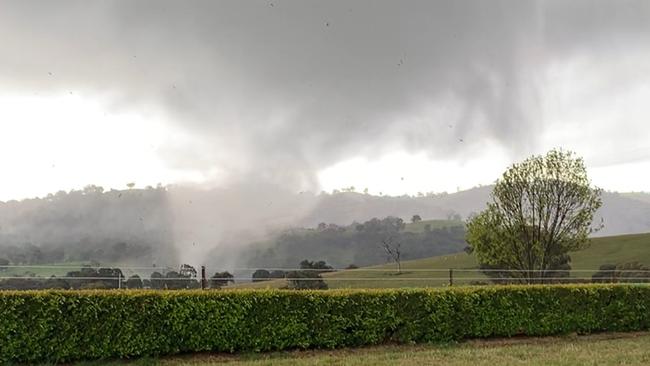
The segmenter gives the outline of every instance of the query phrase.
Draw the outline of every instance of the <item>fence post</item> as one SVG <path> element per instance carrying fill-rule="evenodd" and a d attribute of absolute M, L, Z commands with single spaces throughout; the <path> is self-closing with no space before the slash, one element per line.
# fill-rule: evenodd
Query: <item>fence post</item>
<path fill-rule="evenodd" d="M 450 287 L 453 286 L 453 269 L 450 268 L 449 271 L 449 285 Z"/>
<path fill-rule="evenodd" d="M 206 279 L 206 271 L 205 266 L 202 265 L 201 268 L 201 288 L 203 291 L 206 287 L 207 282 Z"/>
<path fill-rule="evenodd" d="M 121 274 L 118 273 L 118 289 L 121 289 Z"/>

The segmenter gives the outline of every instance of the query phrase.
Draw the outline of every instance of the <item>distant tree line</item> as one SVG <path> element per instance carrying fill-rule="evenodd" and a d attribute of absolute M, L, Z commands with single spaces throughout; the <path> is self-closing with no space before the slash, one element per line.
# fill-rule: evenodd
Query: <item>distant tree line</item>
<path fill-rule="evenodd" d="M 252 282 L 258 282 L 286 278 L 288 282 L 288 288 L 293 289 L 327 289 L 328 287 L 320 274 L 333 271 L 333 267 L 328 265 L 325 261 L 310 261 L 305 259 L 299 263 L 299 270 L 284 271 L 278 270 L 269 271 L 264 269 L 259 269 L 254 272 L 252 276 Z"/>
<path fill-rule="evenodd" d="M 617 265 L 611 264 L 605 264 L 600 266 L 599 271 L 592 276 L 592 282 L 601 283 L 645 283 L 650 282 L 650 268 L 638 262 L 630 262 Z"/>
<path fill-rule="evenodd" d="M 24 278 L 20 276 L 0 280 L 0 290 L 56 289 L 115 289 L 119 288 L 130 289 L 166 289 L 170 290 L 185 289 L 197 289 L 202 287 L 195 268 L 184 263 L 177 271 L 168 271 L 163 274 L 159 271 L 153 271 L 147 279 L 136 274 L 126 277 L 121 269 L 105 267 L 99 268 L 89 267 L 83 267 L 76 271 L 70 271 L 65 276 L 35 277 Z M 234 276 L 228 272 L 217 272 L 207 280 L 208 287 L 214 289 L 222 288 L 230 283 L 234 283 Z"/>
<path fill-rule="evenodd" d="M 416 216 L 414 221 L 423 227 L 419 230 L 408 231 L 402 218 L 388 217 L 382 219 L 376 218 L 360 223 L 355 223 L 345 226 L 321 223 L 316 228 L 287 230 L 281 233 L 265 247 L 252 251 L 248 266 L 253 267 L 266 266 L 291 267 L 306 257 L 320 257 L 336 267 L 345 267 L 351 264 L 362 266 L 386 263 L 391 257 L 384 249 L 382 243 L 390 239 L 392 243 L 400 243 L 401 249 L 400 261 L 460 252 L 466 246 L 464 225 L 460 222 L 442 227 L 433 227 L 429 224 L 421 223 Z"/>

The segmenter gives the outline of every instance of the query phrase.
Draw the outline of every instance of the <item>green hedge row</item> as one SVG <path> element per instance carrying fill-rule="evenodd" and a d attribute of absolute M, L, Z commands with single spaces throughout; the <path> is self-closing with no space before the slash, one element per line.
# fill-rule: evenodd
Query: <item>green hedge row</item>
<path fill-rule="evenodd" d="M 376 344 L 389 341 L 406 342 L 444 342 L 467 338 L 520 335 L 540 336 L 575 332 L 579 333 L 646 330 L 650 328 L 650 287 L 625 285 L 582 285 L 578 286 L 513 286 L 425 290 L 283 291 L 279 290 L 215 291 L 62 291 L 0 292 L 0 362 L 63 361 L 156 355 L 201 351 L 265 351 L 298 348 L 327 348 Z"/>

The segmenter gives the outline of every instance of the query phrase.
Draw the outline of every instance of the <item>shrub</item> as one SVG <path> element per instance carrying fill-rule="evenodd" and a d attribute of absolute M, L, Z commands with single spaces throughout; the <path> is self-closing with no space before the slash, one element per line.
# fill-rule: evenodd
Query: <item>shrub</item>
<path fill-rule="evenodd" d="M 627 283 L 642 283 L 649 282 L 650 278 L 650 268 L 646 267 L 642 264 L 638 262 L 631 262 L 617 265 L 605 264 L 600 266 L 599 271 L 592 275 L 592 281 L 595 283 L 614 283 L 618 282 Z"/>
<path fill-rule="evenodd" d="M 323 280 L 321 275 L 319 273 L 311 271 L 293 271 L 288 273 L 286 277 L 288 280 L 289 284 L 288 288 L 297 290 L 314 289 L 318 289 L 323 290 L 328 289 L 327 283 Z"/>
<path fill-rule="evenodd" d="M 113 290 L 103 291 L 0 291 L 0 362 L 42 362 L 133 357 L 204 351 L 230 352 L 241 351 L 265 351 L 304 348 L 326 348 L 369 345 L 385 342 L 445 342 L 468 338 L 523 335 L 540 336 L 577 332 L 628 331 L 647 330 L 650 326 L 650 287 L 626 285 L 593 285 L 543 286 L 522 286 L 475 287 L 447 289 L 303 291 L 262 290 L 188 291 Z"/>
<path fill-rule="evenodd" d="M 210 288 L 214 289 L 218 289 L 222 287 L 227 286 L 229 282 L 234 283 L 234 276 L 225 270 L 224 272 L 218 272 L 213 275 L 210 279 Z"/>
<path fill-rule="evenodd" d="M 270 280 L 270 273 L 268 270 L 262 269 L 257 269 L 252 275 L 252 282 L 257 282 Z"/>

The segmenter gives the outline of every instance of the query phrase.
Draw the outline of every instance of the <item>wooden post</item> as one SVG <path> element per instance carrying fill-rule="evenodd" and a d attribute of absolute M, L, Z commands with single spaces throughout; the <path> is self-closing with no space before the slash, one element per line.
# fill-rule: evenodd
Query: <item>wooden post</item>
<path fill-rule="evenodd" d="M 449 285 L 450 287 L 453 286 L 453 269 L 449 269 Z"/>
<path fill-rule="evenodd" d="M 202 290 L 206 289 L 207 285 L 206 274 L 206 270 L 205 266 L 201 266 L 201 288 Z"/>

